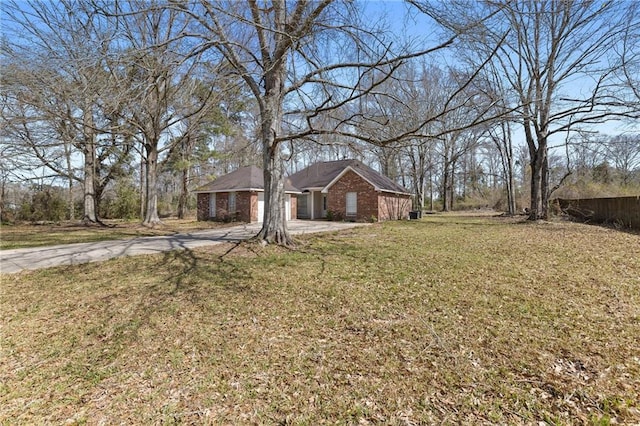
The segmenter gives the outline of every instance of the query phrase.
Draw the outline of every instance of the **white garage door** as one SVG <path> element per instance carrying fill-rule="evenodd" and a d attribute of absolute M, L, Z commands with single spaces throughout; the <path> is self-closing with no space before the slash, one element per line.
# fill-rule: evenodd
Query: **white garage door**
<path fill-rule="evenodd" d="M 290 194 L 286 194 L 285 197 L 285 212 L 286 212 L 285 216 L 287 221 L 290 220 L 291 220 L 291 196 Z"/>
<path fill-rule="evenodd" d="M 264 215 L 264 192 L 258 192 L 258 198 L 257 221 L 262 223 Z M 286 220 L 291 220 L 291 195 L 286 193 L 285 198 L 285 206 Z"/>
<path fill-rule="evenodd" d="M 257 222 L 263 222 L 264 214 L 264 192 L 259 192 L 258 195 L 258 199 L 257 218 Z"/>

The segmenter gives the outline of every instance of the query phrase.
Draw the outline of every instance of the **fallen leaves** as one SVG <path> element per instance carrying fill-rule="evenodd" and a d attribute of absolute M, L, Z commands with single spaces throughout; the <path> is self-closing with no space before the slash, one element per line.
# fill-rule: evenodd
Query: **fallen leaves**
<path fill-rule="evenodd" d="M 321 236 L 307 236 L 299 241 L 297 251 L 242 245 L 221 258 L 228 248 L 194 250 L 187 259 L 178 254 L 147 256 L 19 274 L 1 285 L 0 421 L 13 424 L 81 422 L 98 423 L 324 424 L 410 424 L 461 423 L 465 424 L 632 423 L 640 421 L 640 345 L 638 341 L 640 309 L 640 237 L 572 223 L 527 224 L 497 218 L 433 216 L 421 221 L 391 223 Z"/>

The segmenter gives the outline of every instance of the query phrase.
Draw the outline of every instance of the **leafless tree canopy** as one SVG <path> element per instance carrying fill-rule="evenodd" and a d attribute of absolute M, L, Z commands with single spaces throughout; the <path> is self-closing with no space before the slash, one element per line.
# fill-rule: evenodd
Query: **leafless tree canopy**
<path fill-rule="evenodd" d="M 161 206 L 176 203 L 180 217 L 189 209 L 189 190 L 211 178 L 248 164 L 262 164 L 265 181 L 265 214 L 260 240 L 291 245 L 284 215 L 284 172 L 318 160 L 354 157 L 378 166 L 378 170 L 414 191 L 414 208 L 450 208 L 470 197 L 486 199 L 504 189 L 507 210 L 513 214 L 526 197 L 531 219 L 546 218 L 550 193 L 576 183 L 581 147 L 601 146 L 591 165 L 607 171 L 592 176 L 616 176 L 625 188 L 635 182 L 637 165 L 626 150 L 636 138 L 591 137 L 594 127 L 614 117 L 638 126 L 639 14 L 637 3 L 617 1 L 446 1 L 411 0 L 403 4 L 401 13 L 430 23 L 419 30 L 430 34 L 400 37 L 397 22 L 385 21 L 374 3 L 341 0 L 293 1 L 134 0 L 125 2 L 64 0 L 54 3 L 32 0 L 3 3 L 9 24 L 7 32 L 22 37 L 7 37 L 2 44 L 3 127 L 1 181 L 38 178 L 62 181 L 67 190 L 68 216 L 73 218 L 77 186 L 82 186 L 83 216 L 87 223 L 98 222 L 101 210 L 136 211 L 147 225 L 159 223 Z M 528 184 L 528 197 L 517 190 Z M 113 197 L 127 199 L 126 203 L 112 203 Z"/>
<path fill-rule="evenodd" d="M 620 102 L 614 81 L 617 58 L 612 54 L 625 37 L 629 39 L 628 29 L 633 33 L 637 31 L 637 18 L 628 19 L 629 2 L 529 0 L 516 2 L 498 1 L 474 3 L 471 8 L 468 2 L 449 2 L 446 6 L 419 2 L 419 6 L 449 31 L 460 34 L 460 54 L 471 64 L 478 64 L 477 52 L 485 52 L 501 38 L 505 36 L 493 61 L 499 78 L 506 83 L 514 98 L 509 102 L 518 106 L 517 117 L 522 126 L 529 151 L 532 174 L 531 189 L 531 219 L 546 218 L 549 194 L 548 143 L 550 137 L 575 130 L 581 125 L 600 123 L 612 117 L 634 117 L 634 112 L 628 103 Z M 480 16 L 493 16 L 480 26 L 476 25 Z"/>

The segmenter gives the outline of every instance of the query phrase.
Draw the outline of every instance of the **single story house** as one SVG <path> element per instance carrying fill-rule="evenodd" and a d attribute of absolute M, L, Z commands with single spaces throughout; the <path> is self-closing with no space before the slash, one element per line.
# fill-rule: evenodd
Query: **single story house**
<path fill-rule="evenodd" d="M 375 221 L 407 219 L 412 205 L 412 195 L 410 191 L 357 160 L 350 160 L 318 162 L 290 176 L 291 183 L 302 192 L 297 197 L 297 218 L 316 219 L 331 217 L 338 219 L 343 219 L 361 221 Z"/>
<path fill-rule="evenodd" d="M 264 214 L 264 181 L 263 170 L 255 166 L 247 166 L 222 176 L 213 181 L 198 188 L 194 191 L 197 195 L 197 220 L 236 220 L 244 222 L 262 222 Z M 287 179 L 285 187 L 286 220 L 296 219 L 297 201 L 295 195 L 301 193 Z"/>

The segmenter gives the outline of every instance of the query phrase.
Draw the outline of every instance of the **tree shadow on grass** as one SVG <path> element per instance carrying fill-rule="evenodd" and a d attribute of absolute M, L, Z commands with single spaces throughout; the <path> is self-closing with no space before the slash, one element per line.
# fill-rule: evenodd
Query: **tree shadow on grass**
<path fill-rule="evenodd" d="M 168 294 L 175 295 L 179 293 L 190 294 L 194 297 L 202 294 L 203 290 L 213 291 L 217 288 L 224 291 L 247 292 L 253 289 L 248 283 L 254 278 L 247 269 L 241 267 L 241 263 L 228 256 L 243 246 L 243 242 L 232 242 L 218 247 L 223 248 L 217 256 L 205 251 L 195 251 L 186 247 L 179 247 L 175 250 L 165 252 L 157 264 L 157 268 L 166 268 L 170 275 L 165 279 L 165 283 L 170 284 L 172 288 Z"/>
<path fill-rule="evenodd" d="M 251 284 L 255 278 L 243 266 L 227 256 L 239 247 L 241 243 L 234 243 L 225 248 L 221 255 L 213 255 L 204 251 L 195 251 L 188 248 L 167 252 L 160 256 L 138 257 L 139 262 L 132 263 L 132 271 L 122 270 L 122 274 L 156 274 L 157 278 L 127 288 L 117 287 L 101 298 L 92 315 L 99 320 L 82 334 L 94 336 L 99 342 L 96 350 L 80 357 L 90 356 L 95 361 L 97 366 L 107 365 L 140 340 L 139 331 L 146 328 L 159 334 L 158 318 L 169 318 L 190 315 L 194 312 L 207 312 L 211 304 L 231 297 L 249 301 L 257 296 L 257 289 Z"/>

